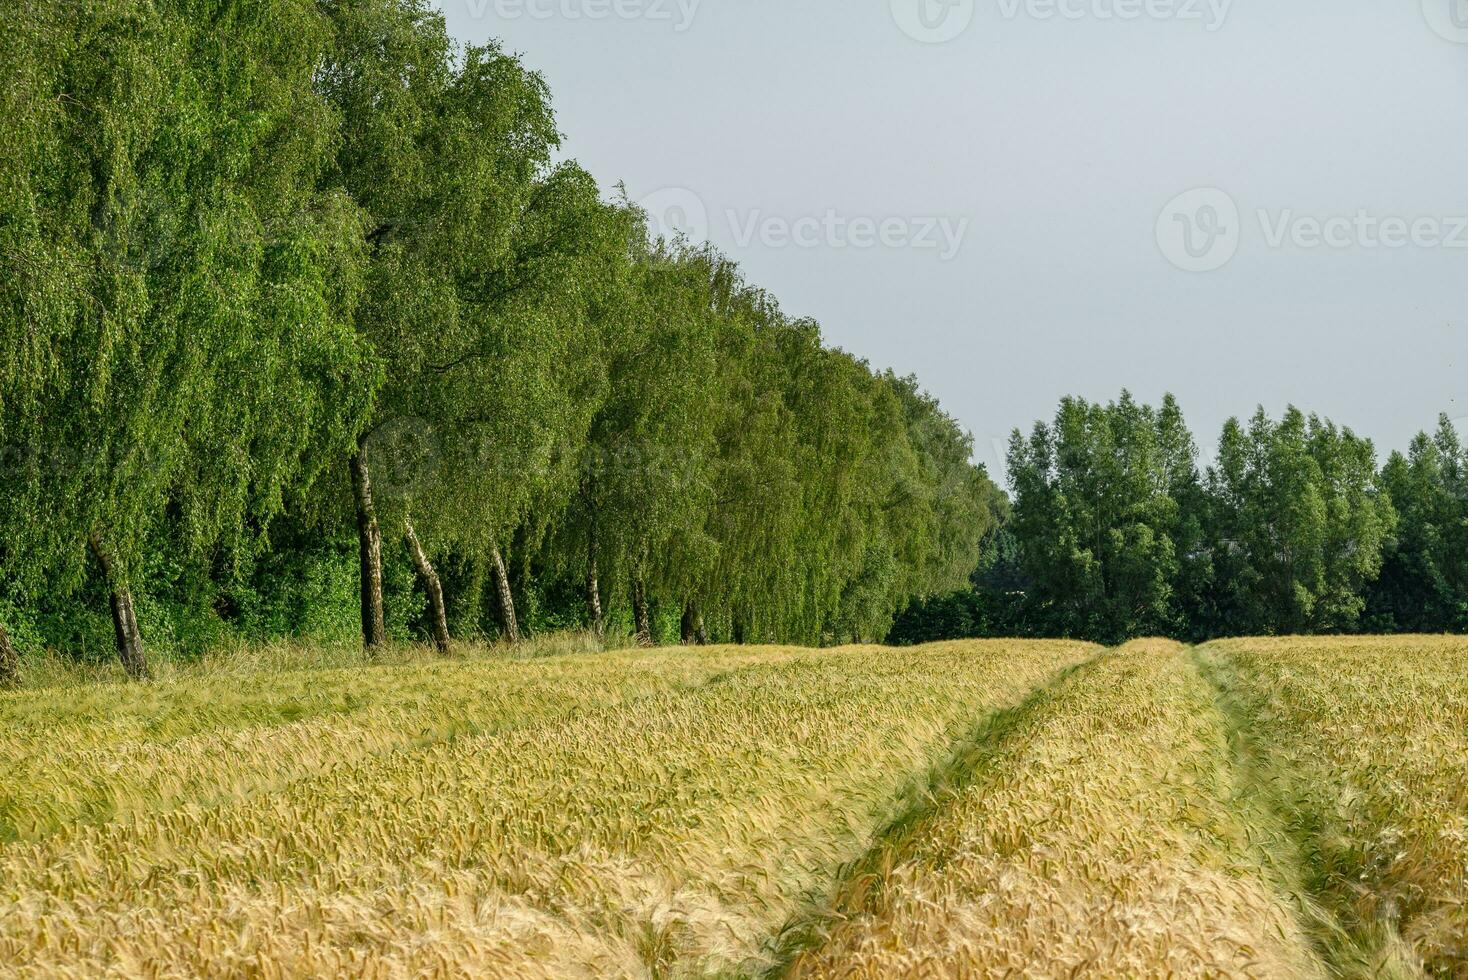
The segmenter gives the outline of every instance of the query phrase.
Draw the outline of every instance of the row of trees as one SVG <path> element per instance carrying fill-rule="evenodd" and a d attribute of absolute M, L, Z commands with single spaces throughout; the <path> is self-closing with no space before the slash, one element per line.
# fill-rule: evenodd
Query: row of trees
<path fill-rule="evenodd" d="M 1276 421 L 1260 410 L 1247 423 L 1232 419 L 1223 427 L 1214 464 L 1199 472 L 1195 443 L 1172 396 L 1152 408 L 1126 394 L 1110 405 L 1065 398 L 1053 422 L 1012 436 L 1008 461 L 1014 503 L 1000 506 L 972 590 L 919 604 L 905 613 L 894 631 L 899 641 L 990 632 L 1078 636 L 1113 642 L 1140 635 L 1168 635 L 1197 639 L 1230 635 L 1413 631 L 1432 632 L 1468 630 L 1468 454 L 1446 417 L 1434 436 L 1419 435 L 1406 454 L 1394 453 L 1379 472 L 1371 443 L 1347 429 L 1292 408 Z"/>
<path fill-rule="evenodd" d="M 653 640 L 655 610 L 675 609 L 682 637 L 819 641 L 882 636 L 908 595 L 958 586 L 976 561 L 990 486 L 959 427 L 915 386 L 823 344 L 815 323 L 793 320 L 712 249 L 648 239 L 644 216 L 623 197 L 608 201 L 578 165 L 555 161 L 559 140 L 545 83 L 497 46 L 457 48 L 427 0 L 100 0 L 88 4 L 21 3 L 0 25 L 0 136 L 0 470 L 0 620 L 22 621 L 37 643 L 70 605 L 106 596 L 116 648 L 133 677 L 149 674 L 142 627 L 162 592 L 222 623 L 296 628 L 305 613 L 280 613 L 282 582 L 355 538 L 355 588 L 365 644 L 416 631 L 446 649 L 454 632 L 520 634 L 515 602 L 580 609 L 582 623 L 603 630 L 610 600 L 625 604 L 640 638 Z M 0 682 L 16 677 L 16 648 L 0 621 Z M 404 587 L 393 566 L 406 559 L 417 583 Z"/>

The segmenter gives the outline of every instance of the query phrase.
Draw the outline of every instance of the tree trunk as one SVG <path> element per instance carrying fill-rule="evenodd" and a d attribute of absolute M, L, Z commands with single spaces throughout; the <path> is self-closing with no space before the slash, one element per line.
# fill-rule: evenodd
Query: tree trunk
<path fill-rule="evenodd" d="M 103 573 L 108 585 L 116 646 L 122 666 L 131 679 L 140 681 L 149 679 L 150 673 L 139 628 L 137 623 L 133 599 L 127 583 L 120 580 L 111 556 L 101 542 L 98 532 L 94 532 L 89 539 L 89 546 Z"/>
<path fill-rule="evenodd" d="M 732 618 L 731 624 L 732 640 L 735 645 L 744 645 L 747 641 L 747 630 L 745 626 L 743 618 L 736 612 Z"/>
<path fill-rule="evenodd" d="M 690 601 L 685 603 L 681 624 L 682 641 L 684 646 L 701 645 L 707 645 L 708 638 L 702 615 L 698 611 L 696 604 Z"/>
<path fill-rule="evenodd" d="M 501 625 L 505 636 L 511 644 L 519 643 L 519 632 L 507 567 L 500 549 L 496 546 L 492 551 L 492 576 L 496 587 Z"/>
<path fill-rule="evenodd" d="M 599 591 L 597 566 L 593 560 L 588 570 L 586 585 L 591 629 L 597 637 L 603 636 L 605 631 L 602 606 Z"/>
<path fill-rule="evenodd" d="M 605 629 L 598 577 L 598 547 L 597 497 L 594 477 L 588 477 L 582 481 L 581 493 L 588 515 L 585 591 L 588 608 L 589 629 L 598 638 L 604 636 Z"/>
<path fill-rule="evenodd" d="M 365 436 L 358 440 L 358 450 L 350 461 L 359 542 L 360 604 L 364 646 L 369 650 L 383 645 L 386 641 L 382 585 L 382 552 L 381 535 L 373 501 Z"/>
<path fill-rule="evenodd" d="M 3 625 L 0 623 L 0 690 L 18 688 L 20 684 L 19 667 L 19 658 Z"/>
<path fill-rule="evenodd" d="M 411 518 L 404 517 L 405 538 L 417 572 L 427 595 L 435 645 L 440 653 L 448 653 L 450 645 L 450 638 L 444 594 L 439 576 L 429 559 L 415 531 Z"/>
<path fill-rule="evenodd" d="M 655 645 L 651 628 L 649 607 L 643 575 L 639 569 L 634 576 L 632 586 L 632 594 L 637 646 L 649 649 Z"/>

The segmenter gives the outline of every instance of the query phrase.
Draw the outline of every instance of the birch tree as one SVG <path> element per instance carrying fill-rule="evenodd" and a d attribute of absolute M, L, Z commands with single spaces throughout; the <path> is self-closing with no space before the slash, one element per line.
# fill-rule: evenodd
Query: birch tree
<path fill-rule="evenodd" d="M 237 8 L 201 8 L 195 3 L 114 0 L 97 4 L 23 5 L 19 62 L 24 66 L 5 99 L 30 104 L 17 123 L 26 130 L 4 184 L 16 219 L 4 223 L 4 303 L 8 376 L 19 379 L 16 399 L 5 406 L 6 428 L 23 448 L 0 515 L 10 563 L 63 589 L 77 582 L 88 553 L 107 582 L 120 655 L 130 676 L 148 676 L 132 588 L 150 532 L 168 512 L 192 553 L 266 526 L 287 484 L 307 476 L 319 452 L 355 428 L 362 352 L 343 312 L 353 288 L 360 235 L 357 212 L 345 198 L 317 191 L 317 174 L 333 135 L 332 118 L 309 84 L 327 34 L 315 11 L 284 0 Z"/>

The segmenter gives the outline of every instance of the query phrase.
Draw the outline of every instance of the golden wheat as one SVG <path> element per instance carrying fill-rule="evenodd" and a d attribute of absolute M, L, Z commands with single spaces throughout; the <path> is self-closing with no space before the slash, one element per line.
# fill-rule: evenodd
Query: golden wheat
<path fill-rule="evenodd" d="M 1133 644 L 1077 673 L 1003 723 L 964 760 L 957 783 L 939 793 L 930 811 L 889 839 L 852 880 L 836 905 L 823 942 L 796 959 L 794 974 L 813 977 L 978 976 L 1104 977 L 1315 976 L 1325 972 L 1310 946 L 1288 876 L 1273 867 L 1264 843 L 1271 832 L 1236 795 L 1229 742 L 1211 690 L 1175 644 L 1155 641 Z"/>
<path fill-rule="evenodd" d="M 699 657 L 626 653 L 525 662 L 502 659 L 249 677 L 211 676 L 189 683 L 115 686 L 82 691 L 60 704 L 54 690 L 0 699 L 0 767 L 8 776 L 0 786 L 0 840 L 33 840 L 78 823 L 128 819 L 186 802 L 215 805 L 270 789 L 378 753 L 412 748 L 600 704 L 613 704 L 659 691 L 695 686 L 729 669 L 790 659 L 794 651 L 769 650 L 756 652 L 734 651 Z"/>
<path fill-rule="evenodd" d="M 173 671 L 157 685 L 70 685 L 0 697 L 0 975 L 73 976 L 682 976 L 783 973 L 805 976 L 1468 976 L 1468 639 L 1229 640 L 1189 652 L 1168 641 L 1142 641 L 1109 653 L 1073 642 L 970 641 L 903 650 L 702 649 L 430 660 L 406 652 L 389 664 L 301 667 L 277 652 Z"/>
<path fill-rule="evenodd" d="M 1468 978 L 1468 639 L 1437 637 L 1348 637 L 1340 638 L 1235 640 L 1211 644 L 1200 651 L 1200 660 L 1226 691 L 1260 761 L 1262 781 L 1271 786 L 1300 836 L 1311 883 L 1348 932 L 1344 956 L 1358 958 L 1354 971 L 1369 975 L 1421 973 Z"/>
<path fill-rule="evenodd" d="M 760 971 L 774 964 L 776 932 L 803 907 L 824 900 L 842 865 L 859 857 L 979 721 L 1095 651 L 1080 643 L 974 643 L 901 651 L 874 649 L 625 655 L 537 683 L 540 661 L 515 685 L 511 664 L 435 668 L 395 708 L 391 746 L 353 747 L 384 720 L 367 708 L 202 733 L 159 744 L 140 738 L 128 766 L 155 750 L 160 761 L 145 779 L 106 770 L 109 721 L 74 719 L 57 757 L 76 777 L 101 781 L 110 803 L 55 833 L 75 805 L 59 780 L 29 768 L 12 810 L 52 815 L 31 823 L 41 840 L 15 842 L 0 850 L 0 962 L 22 972 L 90 977 L 107 971 L 158 976 L 646 975 Z M 391 698 L 403 668 L 376 675 L 367 698 Z M 222 776 L 191 776 L 196 765 L 220 766 L 231 750 L 250 754 Z M 451 723 L 433 729 L 436 697 L 444 697 Z M 194 755 L 196 737 L 225 739 L 211 753 Z M 299 763 L 319 734 L 329 748 Z M 140 806 L 117 799 L 132 792 L 147 796 Z M 422 722 L 432 727 L 426 742 L 413 729 Z"/>

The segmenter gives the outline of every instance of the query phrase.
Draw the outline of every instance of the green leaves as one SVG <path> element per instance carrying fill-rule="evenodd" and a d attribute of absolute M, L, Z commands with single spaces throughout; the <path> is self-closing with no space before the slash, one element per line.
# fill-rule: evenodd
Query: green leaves
<path fill-rule="evenodd" d="M 717 633 L 812 641 L 880 637 L 908 596 L 950 589 L 974 566 L 993 488 L 971 462 L 969 438 L 916 386 L 825 346 L 816 323 L 792 320 L 712 248 L 648 242 L 644 216 L 625 200 L 606 200 L 585 170 L 556 160 L 560 143 L 545 81 L 495 44 L 459 49 L 428 0 L 270 0 L 243 6 L 180 0 L 104 0 L 93 4 L 26 4 L 1 26 L 0 134 L 13 149 L 0 167 L 0 439 L 0 584 L 80 584 L 88 538 L 104 544 L 119 586 L 145 578 L 150 547 L 173 552 L 199 574 L 227 580 L 298 540 L 271 543 L 270 523 L 290 507 L 293 535 L 333 535 L 347 506 L 346 459 L 365 445 L 384 539 L 395 540 L 410 509 L 425 550 L 473 561 L 513 545 L 512 565 L 550 578 L 583 576 L 595 555 L 608 591 L 627 593 L 634 578 L 669 607 L 696 601 Z"/>
<path fill-rule="evenodd" d="M 290 491 L 303 486 L 354 435 L 365 408 L 370 367 L 348 317 L 361 277 L 361 215 L 348 199 L 317 187 L 326 147 L 334 140 L 333 116 L 312 90 L 311 78 L 328 35 L 313 7 L 286 0 L 223 8 L 184 1 L 105 0 L 97 4 L 28 5 L 0 36 L 0 45 L 17 66 L 4 87 L 10 153 L 0 176 L 0 351 L 0 445 L 7 446 L 7 471 L 0 481 L 0 576 L 13 588 L 45 583 L 51 603 L 82 581 L 89 538 L 109 584 L 120 645 L 131 613 L 130 580 L 143 578 L 149 542 L 168 541 L 179 561 L 204 565 L 220 551 L 237 556 L 252 550 Z M 134 623 L 132 655 L 142 664 Z"/>
<path fill-rule="evenodd" d="M 1118 401 L 1104 406 L 1073 398 L 1063 400 L 1053 425 L 1038 424 L 1028 442 L 1017 432 L 1012 437 L 1008 464 L 1014 491 L 1012 530 L 1021 543 L 1021 566 L 1032 587 L 1027 598 L 1032 618 L 1060 635 L 1083 636 L 1114 643 L 1136 636 L 1166 634 L 1175 628 L 1174 581 L 1178 573 L 1179 499 L 1196 480 L 1195 450 L 1174 399 L 1166 398 L 1161 409 L 1140 405 L 1125 391 Z"/>
<path fill-rule="evenodd" d="M 1407 454 L 1394 453 L 1385 465 L 1380 480 L 1382 493 L 1389 495 L 1400 520 L 1385 542 L 1382 574 L 1368 594 L 1368 612 L 1374 628 L 1430 632 L 1458 632 L 1468 628 L 1468 455 L 1453 424 L 1444 415 L 1434 435 L 1418 434 Z"/>
<path fill-rule="evenodd" d="M 280 507 L 284 490 L 355 429 L 363 352 L 345 317 L 359 262 L 359 217 L 348 201 L 316 189 L 323 149 L 333 138 L 330 113 L 311 91 L 310 78 L 327 36 L 311 9 L 283 0 L 236 13 L 179 2 L 117 2 L 49 8 L 24 44 L 7 37 L 7 50 L 19 50 L 27 92 L 7 91 L 7 100 L 30 105 L 17 121 L 16 158 L 7 164 L 5 213 L 19 216 L 0 230 L 0 255 L 23 274 L 4 277 L 6 375 L 17 380 L 0 426 L 29 445 L 73 448 L 64 463 L 38 463 L 4 491 L 0 514 L 12 574 L 75 569 L 89 531 L 105 526 L 121 569 L 136 568 L 142 540 L 168 507 L 187 528 L 186 542 L 197 552 L 264 522 Z"/>
<path fill-rule="evenodd" d="M 1383 544 L 1396 519 L 1388 497 L 1378 491 L 1373 448 L 1369 442 L 1327 421 L 1291 409 L 1276 423 L 1259 410 L 1245 429 L 1231 421 L 1220 443 L 1219 465 L 1208 473 L 1213 549 L 1217 572 L 1218 633 L 1293 633 L 1348 630 L 1356 626 L 1364 609 L 1364 588 L 1380 572 Z"/>
<path fill-rule="evenodd" d="M 1126 393 L 1107 407 L 1066 398 L 1052 426 L 1038 425 L 1028 441 L 1015 432 L 1008 461 L 1016 499 L 1007 532 L 1015 537 L 1026 587 L 1025 614 L 1028 628 L 1113 642 L 1129 637 L 1165 633 L 1198 637 L 1353 630 L 1362 622 L 1368 587 L 1377 578 L 1396 518 L 1388 493 L 1379 485 L 1371 443 L 1328 421 L 1291 409 L 1277 422 L 1260 410 L 1246 425 L 1232 419 L 1222 428 L 1216 461 L 1201 481 L 1194 465 L 1195 449 L 1175 400 L 1168 396 L 1159 410 L 1138 404 Z M 1388 466 L 1389 483 L 1409 484 L 1407 463 L 1402 459 Z"/>

